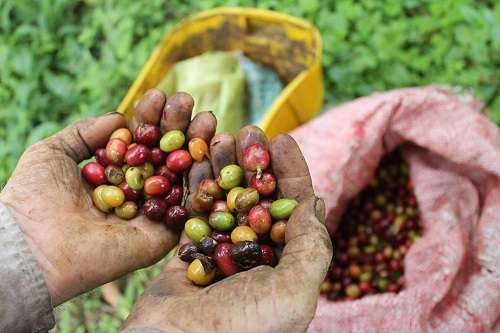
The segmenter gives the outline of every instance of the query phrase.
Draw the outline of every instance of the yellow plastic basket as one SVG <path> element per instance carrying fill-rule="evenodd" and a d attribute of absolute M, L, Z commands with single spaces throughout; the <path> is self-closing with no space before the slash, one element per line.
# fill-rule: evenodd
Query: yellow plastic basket
<path fill-rule="evenodd" d="M 321 66 L 322 48 L 322 41 L 318 30 L 305 20 L 272 11 L 249 8 L 219 8 L 191 16 L 165 35 L 143 68 L 118 108 L 118 112 L 130 117 L 137 102 L 147 90 L 158 85 L 171 67 L 177 62 L 210 51 L 230 51 L 239 50 L 254 61 L 274 69 L 286 86 L 267 112 L 259 126 L 271 137 L 279 133 L 287 132 L 314 117 L 323 106 L 323 86 Z"/>

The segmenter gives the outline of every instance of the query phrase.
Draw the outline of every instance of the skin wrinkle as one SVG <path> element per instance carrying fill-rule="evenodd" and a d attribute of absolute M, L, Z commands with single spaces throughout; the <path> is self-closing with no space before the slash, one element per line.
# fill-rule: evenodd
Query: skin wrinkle
<path fill-rule="evenodd" d="M 288 252 L 277 267 L 262 266 L 230 276 L 205 288 L 195 287 L 185 277 L 186 264 L 179 266 L 178 258 L 168 264 L 157 281 L 161 286 L 152 285 L 146 295 L 152 290 L 163 293 L 158 298 L 164 300 L 160 303 L 152 301 L 150 297 L 144 296 L 140 305 L 134 308 L 126 326 L 142 327 L 141 325 L 158 327 L 168 332 L 175 330 L 180 327 L 190 332 L 208 331 L 225 332 L 245 332 L 255 330 L 256 324 L 262 332 L 288 332 L 304 331 L 313 315 L 321 283 L 328 268 L 331 257 L 331 244 L 325 227 L 317 221 L 324 218 L 324 207 L 321 200 L 312 196 L 314 191 L 310 188 L 310 193 L 302 194 L 304 201 L 289 222 L 293 226 L 289 231 Z M 276 174 L 278 178 L 278 190 L 288 196 L 293 195 L 300 187 L 293 183 L 301 182 L 300 191 L 304 192 L 304 184 L 311 184 L 307 168 L 302 158 L 295 158 L 295 167 L 280 168 L 285 172 Z M 241 132 L 236 143 L 237 157 L 241 160 L 242 148 L 259 141 L 267 146 L 267 140 L 260 135 L 261 131 L 247 126 Z M 300 153 L 294 141 L 282 135 L 277 142 L 285 148 Z M 273 167 L 286 166 L 290 161 L 288 154 L 279 154 L 283 161 L 278 161 L 272 156 Z M 165 316 L 141 320 L 141 316 L 146 318 L 152 307 Z M 303 284 L 311 287 L 301 291 Z M 246 132 L 251 139 L 240 135 Z M 218 161 L 217 156 L 213 155 L 212 159 Z M 316 257 L 322 255 L 326 257 L 321 259 Z M 173 288 L 165 289 L 166 284 Z M 187 284 L 193 288 L 185 288 Z M 244 317 L 246 321 L 238 319 Z"/>
<path fill-rule="evenodd" d="M 152 264 L 162 257 L 178 238 L 161 226 L 145 221 L 137 220 L 127 223 L 120 222 L 95 209 L 90 197 L 91 187 L 85 183 L 73 158 L 80 158 L 94 150 L 89 144 L 101 145 L 116 127 L 125 125 L 123 118 L 115 117 L 78 123 L 50 138 L 33 145 L 23 154 L 18 165 L 1 196 L 2 201 L 18 210 L 21 214 L 16 215 L 16 219 L 23 233 L 27 235 L 30 247 L 40 265 L 55 305 L 71 297 L 102 283 L 107 282 L 132 270 Z M 44 198 L 40 200 L 26 202 L 33 196 Z M 81 219 L 74 218 L 73 214 L 80 215 Z"/>

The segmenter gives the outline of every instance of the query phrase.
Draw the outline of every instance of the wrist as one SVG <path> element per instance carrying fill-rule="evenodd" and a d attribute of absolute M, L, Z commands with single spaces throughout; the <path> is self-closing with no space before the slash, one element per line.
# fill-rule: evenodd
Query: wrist
<path fill-rule="evenodd" d="M 2 267 L 2 273 L 0 277 L 0 298 L 3 304 L 0 313 L 0 327 L 9 327 L 14 331 L 46 331 L 54 326 L 54 321 L 51 299 L 46 282 L 36 261 L 16 220 L 7 205 L 0 201 L 0 267 Z"/>
<path fill-rule="evenodd" d="M 58 275 L 55 268 L 50 262 L 41 247 L 33 236 L 36 232 L 32 226 L 39 224 L 26 214 L 19 209 L 7 199 L 0 195 L 0 205 L 3 204 L 8 210 L 11 216 L 17 225 L 24 240 L 31 253 L 32 256 L 42 276 L 48 291 L 52 303 L 54 307 L 60 304 L 64 301 L 61 296 L 57 291 L 61 289 L 57 287 L 57 279 L 53 277 Z M 40 229 L 37 230 L 40 234 Z"/>

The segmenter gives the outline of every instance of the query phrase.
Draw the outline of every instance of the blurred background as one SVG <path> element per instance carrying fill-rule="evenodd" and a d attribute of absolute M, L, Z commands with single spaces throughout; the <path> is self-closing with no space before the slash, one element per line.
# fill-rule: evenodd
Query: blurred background
<path fill-rule="evenodd" d="M 500 2 L 493 0 L 291 0 L 230 1 L 212 0 L 190 2 L 178 0 L 89 0 L 85 1 L 63 0 L 0 0 L 0 185 L 5 183 L 23 150 L 29 145 L 53 133 L 74 120 L 115 110 L 163 34 L 188 15 L 219 6 L 240 6 L 270 9 L 305 18 L 319 29 L 324 43 L 323 66 L 326 107 L 377 91 L 401 87 L 434 83 L 452 85 L 471 92 L 485 103 L 484 110 L 496 123 L 500 123 Z M 123 294 L 103 298 L 101 289 L 95 290 L 57 308 L 59 322 L 53 332 L 116 332 L 128 314 L 136 297 L 142 293 L 145 283 L 159 272 L 160 263 L 151 268 L 136 272 L 120 282 Z"/>

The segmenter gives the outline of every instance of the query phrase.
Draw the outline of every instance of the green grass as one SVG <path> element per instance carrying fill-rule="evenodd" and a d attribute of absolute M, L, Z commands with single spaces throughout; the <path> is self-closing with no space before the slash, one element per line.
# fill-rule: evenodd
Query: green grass
<path fill-rule="evenodd" d="M 500 2 L 492 0 L 344 0 L 331 1 L 311 0 L 213 0 L 188 2 L 179 0 L 89 0 L 84 1 L 62 0 L 0 0 L 0 185 L 6 181 L 25 147 L 55 132 L 70 122 L 83 117 L 101 114 L 115 109 L 151 52 L 164 33 L 189 14 L 218 6 L 252 6 L 272 9 L 307 18 L 319 28 L 324 42 L 324 68 L 327 104 L 338 103 L 379 90 L 432 83 L 441 83 L 463 86 L 471 90 L 486 103 L 495 122 L 500 123 Z M 118 309 L 102 307 L 99 289 L 59 308 L 60 320 L 56 332 L 115 332 L 152 272 L 147 270 L 132 274 L 126 289 L 126 296 Z"/>

